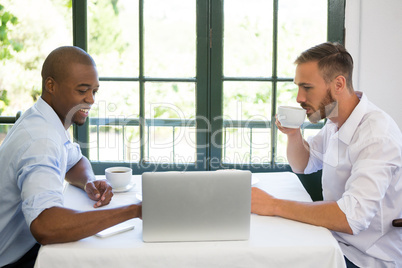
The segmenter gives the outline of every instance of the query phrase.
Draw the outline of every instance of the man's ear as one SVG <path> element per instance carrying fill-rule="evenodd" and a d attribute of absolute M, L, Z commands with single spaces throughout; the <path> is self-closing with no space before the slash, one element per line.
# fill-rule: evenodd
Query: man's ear
<path fill-rule="evenodd" d="M 47 93 L 52 94 L 54 93 L 55 89 L 55 82 L 53 78 L 52 77 L 48 77 L 47 79 L 46 77 L 45 84 L 45 89 Z"/>
<path fill-rule="evenodd" d="M 338 75 L 334 80 L 335 92 L 338 94 L 342 93 L 346 88 L 346 78 L 342 75 Z"/>

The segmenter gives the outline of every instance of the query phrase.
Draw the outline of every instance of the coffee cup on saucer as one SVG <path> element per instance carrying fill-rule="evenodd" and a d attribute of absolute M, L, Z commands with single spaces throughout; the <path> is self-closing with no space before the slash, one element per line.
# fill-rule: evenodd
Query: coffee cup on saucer
<path fill-rule="evenodd" d="M 105 173 L 106 179 L 111 185 L 114 191 L 121 191 L 128 190 L 128 188 L 133 185 L 131 185 L 132 177 L 132 169 L 127 167 L 112 167 L 105 169 Z"/>
<path fill-rule="evenodd" d="M 306 114 L 306 110 L 300 107 L 288 106 L 279 106 L 278 109 L 278 119 L 282 126 L 288 128 L 299 128 L 303 123 L 305 119 Z"/>

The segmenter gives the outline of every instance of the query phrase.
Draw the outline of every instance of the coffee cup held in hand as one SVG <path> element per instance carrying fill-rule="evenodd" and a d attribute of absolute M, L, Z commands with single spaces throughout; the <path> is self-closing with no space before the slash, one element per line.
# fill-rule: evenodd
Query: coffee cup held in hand
<path fill-rule="evenodd" d="M 306 114 L 306 110 L 300 107 L 286 106 L 279 106 L 278 109 L 278 114 L 277 116 L 279 121 L 283 127 L 290 128 L 299 128 L 303 123 L 305 119 Z"/>
<path fill-rule="evenodd" d="M 105 170 L 105 174 L 107 181 L 111 184 L 113 189 L 120 189 L 125 187 L 129 185 L 131 181 L 132 177 L 132 169 L 127 167 L 110 167 Z"/>

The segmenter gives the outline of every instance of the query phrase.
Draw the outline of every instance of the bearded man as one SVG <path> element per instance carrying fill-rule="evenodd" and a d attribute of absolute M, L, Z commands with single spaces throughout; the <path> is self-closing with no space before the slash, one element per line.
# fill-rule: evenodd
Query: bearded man
<path fill-rule="evenodd" d="M 294 172 L 308 174 L 322 169 L 323 201 L 305 203 L 278 199 L 257 188 L 252 188 L 252 212 L 261 215 L 278 216 L 323 227 L 330 229 L 337 240 L 344 254 L 347 267 L 402 267 L 402 232 L 391 224 L 392 220 L 402 216 L 402 133 L 392 118 L 369 101 L 364 93 L 354 90 L 352 82 L 353 61 L 351 56 L 341 44 L 327 42 L 306 50 L 294 61 L 297 65 L 294 82 L 298 87 L 297 101 L 306 111 L 309 120 L 314 123 L 327 117 L 327 123 L 316 136 L 304 140 L 299 129 L 284 128 L 277 119 L 276 124 L 279 130 L 288 136 L 287 155 L 290 166 Z"/>

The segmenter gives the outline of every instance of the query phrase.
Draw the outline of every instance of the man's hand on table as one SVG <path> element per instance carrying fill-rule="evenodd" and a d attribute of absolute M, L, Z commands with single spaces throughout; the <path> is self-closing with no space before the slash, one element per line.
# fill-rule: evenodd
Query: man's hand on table
<path fill-rule="evenodd" d="M 275 206 L 274 202 L 276 199 L 271 195 L 260 189 L 256 187 L 252 187 L 251 194 L 251 213 L 258 214 L 258 215 L 271 216 L 275 215 L 274 210 Z"/>
<path fill-rule="evenodd" d="M 112 188 L 110 184 L 105 180 L 94 180 L 96 181 L 91 181 L 86 184 L 84 188 L 88 196 L 91 200 L 97 201 L 94 205 L 95 208 L 103 206 L 109 204 L 113 196 Z"/>

